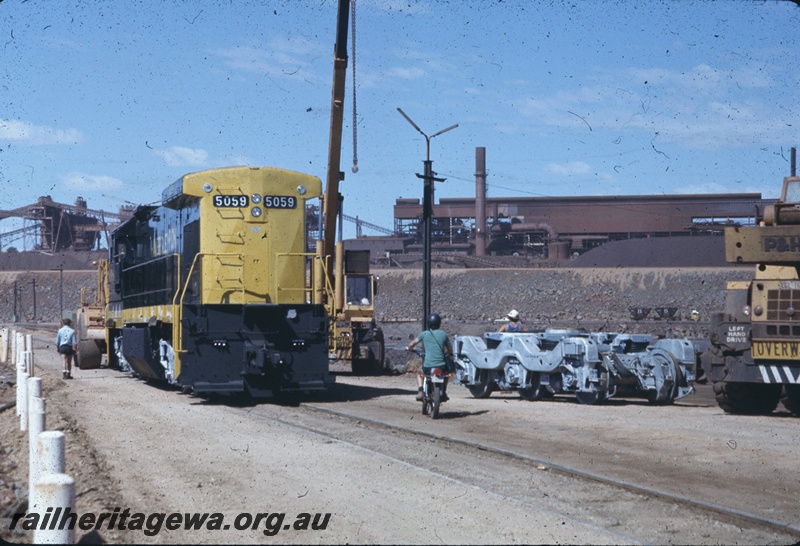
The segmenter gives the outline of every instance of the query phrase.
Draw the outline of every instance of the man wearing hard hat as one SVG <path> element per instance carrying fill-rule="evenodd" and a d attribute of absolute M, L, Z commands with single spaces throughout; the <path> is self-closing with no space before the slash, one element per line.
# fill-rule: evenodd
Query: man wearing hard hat
<path fill-rule="evenodd" d="M 520 332 L 524 329 L 520 320 L 520 313 L 516 310 L 512 310 L 507 314 L 508 321 L 502 325 L 498 331 L 501 332 Z"/>

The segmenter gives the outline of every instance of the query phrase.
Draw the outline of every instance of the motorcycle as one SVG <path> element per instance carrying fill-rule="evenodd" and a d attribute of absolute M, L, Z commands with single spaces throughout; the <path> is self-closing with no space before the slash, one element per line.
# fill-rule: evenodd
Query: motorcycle
<path fill-rule="evenodd" d="M 423 390 L 422 415 L 430 415 L 433 420 L 439 417 L 440 406 L 444 401 L 444 390 L 448 375 L 446 371 L 441 368 L 431 368 L 429 374 L 423 375 Z"/>

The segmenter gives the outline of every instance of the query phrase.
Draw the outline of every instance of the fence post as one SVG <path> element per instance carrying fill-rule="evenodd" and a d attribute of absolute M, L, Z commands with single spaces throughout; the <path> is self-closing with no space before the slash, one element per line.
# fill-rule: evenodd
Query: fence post
<path fill-rule="evenodd" d="M 36 485 L 36 481 L 39 475 L 39 456 L 37 439 L 39 434 L 45 430 L 45 399 L 41 398 L 41 379 L 37 377 L 32 377 L 28 379 L 28 398 L 29 402 L 28 409 L 29 456 L 29 506 L 35 505 L 37 496 Z"/>
<path fill-rule="evenodd" d="M 28 396 L 27 383 L 30 375 L 23 371 L 19 376 L 19 380 L 17 386 L 17 404 L 20 409 L 20 430 L 24 432 L 28 430 L 28 416 L 29 418 L 28 409 Z"/>
<path fill-rule="evenodd" d="M 72 512 L 74 501 L 74 479 L 66 474 L 58 473 L 48 473 L 40 476 L 37 486 L 40 496 L 41 505 L 53 509 L 52 520 L 47 529 L 35 528 L 33 540 L 34 544 L 72 544 L 74 540 L 74 524 L 63 525 L 62 523 L 69 523 L 67 515 Z M 72 513 L 73 519 L 77 517 Z"/>
<path fill-rule="evenodd" d="M 37 504 L 39 500 L 39 492 L 36 483 L 40 475 L 39 469 L 40 465 L 39 458 L 38 442 L 37 438 L 40 433 L 44 432 L 45 428 L 46 412 L 46 399 L 39 397 L 31 397 L 29 421 L 29 503 L 32 507 Z"/>
<path fill-rule="evenodd" d="M 22 373 L 19 370 L 19 364 L 17 352 L 17 332 L 12 330 L 11 335 L 10 342 L 11 346 L 10 357 L 11 364 L 18 370 L 18 373 Z M 17 415 L 21 415 L 21 410 L 17 404 Z M 19 376 L 18 381 L 19 383 Z"/>
<path fill-rule="evenodd" d="M 20 386 L 23 380 L 22 376 L 25 372 L 23 365 L 15 359 L 15 365 L 17 374 L 16 383 L 17 386 L 16 397 L 17 402 L 16 407 L 16 412 L 17 416 L 21 416 L 23 412 L 22 404 L 23 388 Z"/>
<path fill-rule="evenodd" d="M 34 351 L 30 350 L 23 353 L 23 359 L 27 372 L 31 377 L 35 376 L 34 363 L 33 352 Z"/>
<path fill-rule="evenodd" d="M 10 352 L 11 363 L 15 365 L 17 364 L 16 356 L 16 347 L 17 335 L 16 331 L 12 329 L 9 336 Z"/>
<path fill-rule="evenodd" d="M 7 327 L 2 327 L 0 330 L 0 363 L 6 364 L 8 360 L 8 337 L 9 331 Z"/>
<path fill-rule="evenodd" d="M 59 431 L 44 431 L 37 436 L 39 458 L 39 475 L 64 473 L 65 469 L 65 436 L 63 432 Z"/>
<path fill-rule="evenodd" d="M 19 363 L 21 360 L 21 355 L 24 349 L 24 340 L 23 336 L 20 332 L 16 332 L 15 337 L 15 362 Z"/>

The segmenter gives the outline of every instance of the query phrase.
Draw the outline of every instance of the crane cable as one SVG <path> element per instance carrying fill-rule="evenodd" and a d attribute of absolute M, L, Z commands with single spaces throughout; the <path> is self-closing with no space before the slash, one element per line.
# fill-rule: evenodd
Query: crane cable
<path fill-rule="evenodd" d="M 352 91 L 353 101 L 353 119 L 352 123 L 353 135 L 353 161 L 352 172 L 357 173 L 359 169 L 358 167 L 357 146 L 357 116 L 356 93 L 356 0 L 351 0 L 351 15 L 352 37 L 351 47 L 352 69 L 353 93 Z"/>

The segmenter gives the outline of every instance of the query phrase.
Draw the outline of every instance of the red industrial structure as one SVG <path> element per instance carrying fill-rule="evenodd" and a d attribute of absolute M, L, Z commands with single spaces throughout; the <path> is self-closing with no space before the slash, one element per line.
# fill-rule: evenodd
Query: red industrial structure
<path fill-rule="evenodd" d="M 479 257 L 489 255 L 514 255 L 551 260 L 562 260 L 580 255 L 607 242 L 630 239 L 662 237 L 722 235 L 725 225 L 752 225 L 758 222 L 766 206 L 774 203 L 775 199 L 763 199 L 760 193 L 537 197 L 486 197 L 486 148 L 478 147 L 476 151 L 476 196 L 472 198 L 445 198 L 434 204 L 432 223 L 432 249 L 437 253 L 455 253 Z M 394 228 L 392 237 L 366 237 L 348 241 L 348 248 L 371 249 L 373 258 L 421 252 L 423 239 L 422 220 L 422 204 L 418 198 L 400 198 L 394 204 Z"/>
<path fill-rule="evenodd" d="M 35 242 L 31 245 L 34 249 L 49 252 L 60 252 L 65 250 L 88 251 L 99 248 L 102 233 L 106 234 L 124 220 L 131 217 L 134 207 L 130 206 L 121 207 L 118 213 L 89 209 L 85 199 L 78 197 L 74 205 L 70 205 L 56 202 L 49 196 L 41 196 L 36 203 L 11 210 L 0 211 L 0 220 L 6 218 L 22 218 L 24 223 L 22 228 L 0 234 L 0 239 L 4 244 L 22 237 L 26 238 L 32 236 Z"/>
<path fill-rule="evenodd" d="M 760 193 L 708 194 L 550 197 L 485 197 L 485 209 L 487 239 L 485 254 L 506 255 L 516 254 L 544 258 L 561 259 L 580 254 L 608 241 L 636 238 L 699 235 L 719 235 L 727 224 L 753 225 L 773 199 L 763 199 Z M 458 252 L 481 256 L 476 240 L 476 198 L 447 198 L 434 205 L 433 222 L 433 247 L 441 252 Z M 419 219 L 421 215 L 421 205 L 418 199 L 398 199 L 394 207 L 395 233 L 398 237 L 414 240 L 405 250 L 414 252 L 419 244 Z"/>

